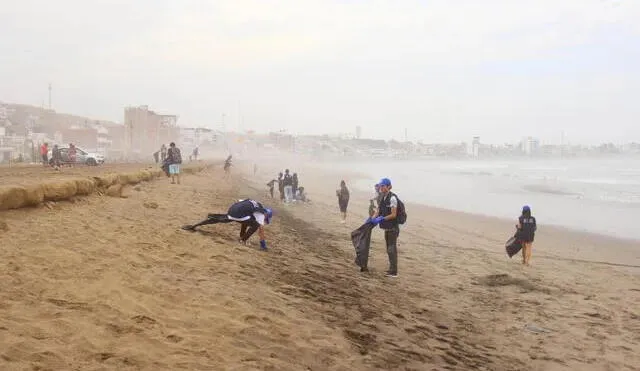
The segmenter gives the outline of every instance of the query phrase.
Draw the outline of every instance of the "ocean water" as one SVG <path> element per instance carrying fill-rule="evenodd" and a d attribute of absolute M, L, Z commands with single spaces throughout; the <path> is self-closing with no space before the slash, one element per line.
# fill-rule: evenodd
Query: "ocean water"
<path fill-rule="evenodd" d="M 389 162 L 367 162 L 345 163 L 336 166 L 366 174 L 368 178 L 359 180 L 351 186 L 364 190 L 373 190 L 373 184 L 381 177 L 390 177 L 394 184 L 394 189 L 407 203 L 419 203 L 454 210 L 498 217 L 516 219 L 523 205 L 530 205 L 541 227 L 548 224 L 617 237 L 640 240 L 640 158 L 619 157 L 591 159 L 461 161 L 440 160 Z"/>

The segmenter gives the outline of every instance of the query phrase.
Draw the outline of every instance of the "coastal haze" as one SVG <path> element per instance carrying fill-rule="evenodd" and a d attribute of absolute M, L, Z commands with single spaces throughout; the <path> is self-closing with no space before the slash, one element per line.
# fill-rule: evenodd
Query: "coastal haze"
<path fill-rule="evenodd" d="M 307 370 L 427 370 L 635 370 L 640 363 L 640 228 L 640 104 L 640 2 L 628 0 L 346 1 L 321 0 L 121 1 L 3 1 L 0 11 L 0 49 L 0 281 L 0 369 Z M 386 176 L 407 208 L 408 222 L 399 229 L 399 277 L 384 277 L 388 266 L 384 233 L 373 228 L 368 273 L 357 272 L 351 235 L 367 218 L 375 184 Z M 260 251 L 256 236 L 245 245 L 238 244 L 236 223 L 201 227 L 196 234 L 181 229 L 248 197 L 274 208 L 275 217 L 266 228 L 267 251 Z M 504 249 L 524 205 L 530 205 L 538 224 L 531 266 L 521 265 L 521 254 L 509 259 Z M 310 202 L 285 203 L 279 197 L 278 182 L 273 200 L 266 184 L 286 169 L 297 174 Z M 182 153 L 182 179 L 175 185 L 162 165 L 168 143 L 175 143 Z M 81 160 L 69 165 L 50 163 L 54 144 L 66 149 L 73 142 Z M 335 193 L 343 179 L 351 195 L 345 221 L 340 214 Z"/>
<path fill-rule="evenodd" d="M 640 233 L 634 221 L 640 213 L 640 158 L 623 156 L 611 158 L 524 160 L 445 161 L 441 160 L 387 163 L 384 174 L 393 178 L 398 189 L 402 189 L 404 196 L 416 202 L 443 208 L 516 220 L 519 206 L 527 204 L 535 208 L 536 214 L 545 225 L 555 225 L 622 238 L 640 240 Z M 359 188 L 370 191 L 379 176 L 381 164 L 363 163 L 348 164 L 367 174 L 368 178 L 356 183 Z"/>

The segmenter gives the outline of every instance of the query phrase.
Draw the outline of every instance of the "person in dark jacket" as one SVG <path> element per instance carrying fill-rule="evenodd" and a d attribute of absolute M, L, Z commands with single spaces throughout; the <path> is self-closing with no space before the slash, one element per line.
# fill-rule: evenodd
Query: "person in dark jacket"
<path fill-rule="evenodd" d="M 345 181 L 341 179 L 340 185 L 340 189 L 336 190 L 336 194 L 338 201 L 340 212 L 342 216 L 342 223 L 346 223 L 347 210 L 350 197 L 350 194 Z"/>
<path fill-rule="evenodd" d="M 297 192 L 298 191 L 299 181 L 297 173 L 293 173 L 292 178 L 292 190 L 293 198 L 295 201 Z"/>
<path fill-rule="evenodd" d="M 272 179 L 266 184 L 269 188 L 270 197 L 273 199 L 274 197 L 274 190 L 275 184 L 277 181 L 276 179 Z"/>
<path fill-rule="evenodd" d="M 230 169 L 232 165 L 232 155 L 229 155 L 225 161 L 224 164 L 224 174 L 225 179 L 229 178 L 230 176 Z"/>
<path fill-rule="evenodd" d="M 273 216 L 273 210 L 254 200 L 247 199 L 245 200 L 240 200 L 229 207 L 227 214 L 208 214 L 207 219 L 192 225 L 186 225 L 181 228 L 184 230 L 195 231 L 197 227 L 204 225 L 235 222 L 241 223 L 240 236 L 240 242 L 246 244 L 248 239 L 258 230 L 260 241 L 261 250 L 266 250 L 267 246 L 265 238 L 264 225 L 269 224 Z"/>
<path fill-rule="evenodd" d="M 381 226 L 379 227 L 385 231 L 385 239 L 389 261 L 389 269 L 386 274 L 389 277 L 397 277 L 398 273 L 397 258 L 397 242 L 399 235 L 399 224 L 397 220 L 398 206 L 398 199 L 395 194 L 391 192 L 392 186 L 390 179 L 384 177 L 378 185 L 381 193 L 381 198 L 378 210 L 374 218 L 369 219 L 372 224 Z"/>
<path fill-rule="evenodd" d="M 518 220 L 516 237 L 522 244 L 523 265 L 529 266 L 532 253 L 532 246 L 537 228 L 536 218 L 532 216 L 530 207 L 525 205 L 522 209 L 522 213 Z"/>
<path fill-rule="evenodd" d="M 283 179 L 284 191 L 284 199 L 285 203 L 289 203 L 293 201 L 293 179 L 291 174 L 290 173 L 289 169 L 286 169 L 284 175 Z"/>
<path fill-rule="evenodd" d="M 181 151 L 175 144 L 174 142 L 171 142 L 169 148 L 167 152 L 167 160 L 169 164 L 169 173 L 171 176 L 172 184 L 176 184 L 176 177 L 177 179 L 177 184 L 180 184 L 180 166 L 182 163 Z"/>
<path fill-rule="evenodd" d="M 285 197 L 284 192 L 284 187 L 283 174 L 284 173 L 280 172 L 277 179 L 279 188 L 280 200 L 283 201 L 284 201 Z"/>

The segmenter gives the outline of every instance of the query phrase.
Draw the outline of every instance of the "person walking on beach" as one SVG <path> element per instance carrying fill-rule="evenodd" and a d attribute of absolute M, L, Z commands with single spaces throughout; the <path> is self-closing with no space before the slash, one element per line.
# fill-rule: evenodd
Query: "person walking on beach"
<path fill-rule="evenodd" d="M 165 144 L 162 144 L 160 150 L 161 158 L 161 162 L 162 160 L 163 164 L 167 157 L 167 148 Z"/>
<path fill-rule="evenodd" d="M 48 143 L 46 142 L 42 144 L 42 145 L 40 148 L 40 152 L 43 165 L 45 167 L 49 166 L 48 153 Z"/>
<path fill-rule="evenodd" d="M 250 199 L 241 200 L 231 205 L 226 214 L 208 214 L 207 219 L 192 225 L 186 225 L 181 228 L 184 230 L 195 231 L 197 227 L 210 224 L 237 222 L 241 223 L 240 236 L 240 242 L 245 245 L 249 239 L 257 230 L 260 238 L 260 245 L 262 250 L 267 250 L 267 246 L 264 229 L 264 224 L 269 224 L 273 216 L 272 209 L 265 207 L 257 201 Z"/>
<path fill-rule="evenodd" d="M 52 164 L 55 170 L 59 170 L 61 163 L 61 153 L 59 148 L 57 144 L 56 143 L 53 147 L 52 152 Z"/>
<path fill-rule="evenodd" d="M 532 253 L 532 246 L 537 228 L 536 219 L 532 216 L 530 207 L 525 205 L 522 209 L 522 213 L 518 220 L 516 237 L 522 244 L 522 253 L 523 259 L 522 264 L 529 267 Z"/>
<path fill-rule="evenodd" d="M 280 199 L 282 201 L 284 201 L 284 189 L 283 174 L 284 173 L 280 172 L 277 179 L 278 183 Z"/>
<path fill-rule="evenodd" d="M 275 179 L 271 179 L 267 184 L 267 185 L 269 188 L 269 193 L 271 198 L 273 199 L 274 197 L 274 191 L 275 183 L 278 181 Z"/>
<path fill-rule="evenodd" d="M 289 203 L 293 201 L 293 179 L 288 168 L 287 170 L 286 168 L 283 180 L 284 188 L 285 203 Z"/>
<path fill-rule="evenodd" d="M 385 273 L 389 277 L 397 277 L 398 273 L 397 250 L 397 242 L 400 232 L 399 227 L 398 214 L 400 202 L 397 196 L 391 190 L 393 186 L 389 178 L 382 178 L 378 185 L 381 195 L 381 199 L 377 213 L 373 218 L 369 219 L 372 224 L 381 226 L 379 227 L 385 231 L 385 239 L 389 262 L 389 270 Z"/>
<path fill-rule="evenodd" d="M 172 180 L 172 184 L 176 184 L 176 177 L 177 179 L 177 184 L 180 184 L 180 166 L 182 162 L 181 153 L 179 148 L 177 148 L 174 142 L 171 142 L 169 148 L 167 152 L 167 157 L 169 165 L 169 173 Z"/>
<path fill-rule="evenodd" d="M 297 191 L 298 191 L 299 181 L 297 173 L 293 173 L 292 180 L 292 191 L 293 199 L 296 199 Z"/>
<path fill-rule="evenodd" d="M 342 218 L 341 223 L 346 223 L 347 209 L 350 197 L 349 191 L 344 180 L 341 180 L 340 184 L 340 188 L 336 191 L 336 195 L 338 199 L 338 203 L 340 211 Z"/>
<path fill-rule="evenodd" d="M 225 161 L 224 165 L 225 179 L 229 178 L 230 176 L 230 169 L 232 165 L 232 155 L 229 155 Z"/>
<path fill-rule="evenodd" d="M 76 161 L 77 155 L 77 151 L 75 146 L 72 142 L 71 144 L 70 142 L 68 150 L 69 164 L 70 167 L 73 167 Z"/>

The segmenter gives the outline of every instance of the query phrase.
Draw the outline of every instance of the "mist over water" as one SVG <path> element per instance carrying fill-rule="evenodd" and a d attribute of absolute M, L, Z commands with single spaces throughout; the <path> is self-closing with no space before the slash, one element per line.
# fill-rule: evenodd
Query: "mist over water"
<path fill-rule="evenodd" d="M 545 225 L 555 225 L 622 238 L 640 239 L 640 231 L 636 221 L 640 216 L 640 158 L 619 158 L 548 160 L 442 161 L 355 163 L 332 165 L 355 169 L 369 176 L 353 185 L 360 189 L 372 191 L 374 183 L 381 177 L 390 177 L 394 184 L 394 189 L 406 203 L 419 203 L 442 208 L 516 220 L 523 205 L 530 205 L 541 227 Z"/>

